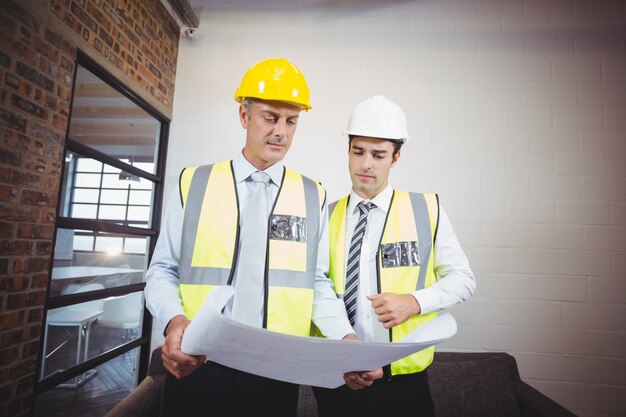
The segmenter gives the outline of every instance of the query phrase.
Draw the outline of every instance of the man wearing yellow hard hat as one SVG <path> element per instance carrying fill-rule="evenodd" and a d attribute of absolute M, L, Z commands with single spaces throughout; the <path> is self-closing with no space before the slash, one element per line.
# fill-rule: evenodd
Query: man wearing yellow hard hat
<path fill-rule="evenodd" d="M 407 122 L 403 109 L 385 96 L 375 95 L 359 103 L 352 111 L 345 134 L 348 138 L 348 167 L 352 185 L 351 194 L 330 205 L 329 231 L 330 245 L 330 274 L 339 297 L 344 300 L 350 321 L 359 340 L 369 342 L 396 343 L 420 326 L 436 317 L 438 311 L 468 299 L 475 292 L 475 280 L 467 259 L 452 228 L 449 218 L 440 206 L 438 194 L 409 192 L 393 189 L 389 183 L 389 173 L 399 160 L 401 148 L 408 140 Z M 320 417 L 341 416 L 382 416 L 403 417 L 407 416 L 434 417 L 435 411 L 428 384 L 427 368 L 433 360 L 434 345 L 421 351 L 394 362 L 380 370 L 345 373 L 344 378 L 346 384 L 336 389 L 314 388 Z"/>
<path fill-rule="evenodd" d="M 235 95 L 241 125 L 246 131 L 244 148 L 233 159 L 202 166 L 185 168 L 181 173 L 177 190 L 167 208 L 164 229 L 160 235 L 146 277 L 145 295 L 148 308 L 164 329 L 165 342 L 162 348 L 163 363 L 168 372 L 164 390 L 162 416 L 248 416 L 253 415 L 296 416 L 299 386 L 250 374 L 205 360 L 204 356 L 190 356 L 181 351 L 182 334 L 209 293 L 218 286 L 229 285 L 234 287 L 234 296 L 224 310 L 225 315 L 246 325 L 292 335 L 309 336 L 312 321 L 325 336 L 333 339 L 356 338 L 348 321 L 343 303 L 337 298 L 328 275 L 328 215 L 325 189 L 319 183 L 284 166 L 282 162 L 292 142 L 301 112 L 311 110 L 310 93 L 304 76 L 294 64 L 283 58 L 268 58 L 257 63 L 247 70 Z"/>

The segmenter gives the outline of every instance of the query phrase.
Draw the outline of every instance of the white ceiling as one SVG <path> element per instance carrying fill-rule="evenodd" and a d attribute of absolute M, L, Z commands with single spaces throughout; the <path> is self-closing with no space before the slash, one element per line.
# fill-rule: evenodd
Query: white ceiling
<path fill-rule="evenodd" d="M 202 9 L 228 9 L 232 10 L 241 9 L 257 9 L 283 7 L 284 8 L 299 8 L 305 6 L 310 6 L 329 2 L 329 0 L 188 0 L 193 10 L 197 12 Z"/>

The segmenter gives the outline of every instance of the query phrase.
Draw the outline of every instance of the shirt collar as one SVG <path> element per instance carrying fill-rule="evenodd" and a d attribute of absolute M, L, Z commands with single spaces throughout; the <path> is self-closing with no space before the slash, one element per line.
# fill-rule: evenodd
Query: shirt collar
<path fill-rule="evenodd" d="M 388 184 L 386 188 L 372 199 L 368 200 L 375 204 L 377 208 L 382 210 L 386 214 L 390 205 L 393 192 L 393 188 Z M 364 199 L 357 194 L 352 190 L 349 197 L 348 212 L 352 214 L 356 212 L 358 204 L 362 201 L 369 201 Z"/>
<path fill-rule="evenodd" d="M 234 176 L 237 183 L 245 181 L 253 172 L 258 171 L 243 155 L 243 150 L 234 158 L 233 163 Z M 263 171 L 269 175 L 272 181 L 276 186 L 280 186 L 283 177 L 284 167 L 281 162 L 277 162 Z"/>

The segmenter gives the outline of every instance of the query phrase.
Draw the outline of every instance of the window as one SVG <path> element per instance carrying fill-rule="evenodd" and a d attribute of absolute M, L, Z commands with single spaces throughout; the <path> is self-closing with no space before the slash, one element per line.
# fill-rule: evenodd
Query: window
<path fill-rule="evenodd" d="M 72 177 L 70 181 L 71 185 L 67 216 L 73 218 L 93 218 L 110 221 L 128 226 L 143 227 L 149 227 L 152 201 L 153 184 L 149 181 L 91 158 L 86 158 L 74 153 L 69 153 L 70 161 L 69 166 Z M 152 169 L 153 162 L 138 163 L 122 160 L 132 166 Z"/>
<path fill-rule="evenodd" d="M 151 317 L 145 310 L 143 298 L 144 276 L 158 233 L 168 127 L 169 121 L 83 54 L 79 52 L 64 163 L 56 231 L 55 252 L 47 303 L 35 411 L 36 417 L 45 416 L 49 401 L 58 401 L 57 387 L 77 388 L 87 384 L 109 390 L 112 379 L 121 386 L 120 397 L 130 391 L 147 372 L 150 343 Z M 121 363 L 113 372 L 107 368 Z M 121 380 L 119 371 L 123 371 L 127 378 Z"/>

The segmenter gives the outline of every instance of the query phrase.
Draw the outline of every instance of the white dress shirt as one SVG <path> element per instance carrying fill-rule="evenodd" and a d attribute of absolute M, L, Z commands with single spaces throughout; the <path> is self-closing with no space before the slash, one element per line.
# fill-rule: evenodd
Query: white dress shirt
<path fill-rule="evenodd" d="M 434 270 L 438 281 L 425 288 L 412 293 L 421 306 L 421 315 L 450 307 L 469 298 L 475 291 L 475 279 L 467 258 L 464 253 L 454 232 L 449 219 L 444 210 L 440 207 L 438 228 L 434 249 Z M 359 284 L 357 298 L 357 311 L 354 329 L 360 340 L 384 342 L 388 341 L 388 332 L 378 320 L 366 295 L 377 294 L 376 256 L 393 191 L 389 185 L 371 201 L 377 206 L 368 212 L 368 220 L 361 248 Z M 346 214 L 346 242 L 350 242 L 359 214 L 357 206 L 363 199 L 352 190 Z M 346 245 L 345 259 L 348 259 L 348 245 Z"/>
<path fill-rule="evenodd" d="M 182 227 L 182 210 L 179 187 L 177 186 L 168 203 L 162 229 L 158 238 L 149 268 L 146 273 L 145 299 L 147 307 L 163 329 L 175 315 L 185 315 L 179 292 L 179 267 Z M 320 226 L 320 233 L 314 290 L 313 322 L 330 339 L 340 339 L 352 332 L 343 303 L 335 294 L 333 283 L 328 276 L 329 259 L 328 238 L 328 206 L 324 203 Z M 245 180 L 257 169 L 246 160 L 241 152 L 233 161 L 233 167 L 239 201 L 240 212 L 244 212 L 253 184 Z M 279 189 L 284 170 L 283 163 L 276 163 L 264 171 L 270 176 L 269 196 L 272 203 L 268 208 L 268 216 Z M 225 310 L 225 315 L 230 316 L 230 303 Z M 234 281 L 231 285 L 235 285 L 238 271 L 235 271 Z M 219 202 L 220 196 L 214 198 Z"/>

